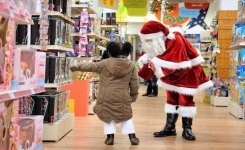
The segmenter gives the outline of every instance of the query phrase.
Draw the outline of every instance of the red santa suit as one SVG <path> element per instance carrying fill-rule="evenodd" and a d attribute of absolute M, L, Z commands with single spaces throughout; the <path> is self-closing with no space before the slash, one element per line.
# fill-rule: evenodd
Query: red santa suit
<path fill-rule="evenodd" d="M 204 60 L 198 51 L 185 38 L 179 30 L 179 32 L 170 30 L 170 29 L 159 22 L 155 21 L 149 21 L 143 25 L 140 31 L 140 36 L 142 43 L 142 48 L 144 49 L 143 45 L 148 42 L 152 47 L 152 51 L 148 48 L 147 53 L 139 59 L 139 61 L 141 68 L 138 74 L 143 78 L 148 77 L 150 73 L 154 72 L 157 77 L 159 78 L 158 82 L 158 86 L 164 88 L 167 93 L 167 101 L 165 107 L 165 111 L 170 117 L 168 116 L 166 125 L 163 129 L 158 132 L 155 132 L 154 135 L 158 137 L 163 136 L 176 135 L 175 127 L 175 123 L 179 115 L 184 118 L 183 122 L 183 126 L 185 126 L 187 122 L 188 127 L 184 128 L 182 136 L 188 140 L 195 140 L 195 136 L 193 134 L 191 130 L 192 118 L 194 118 L 196 111 L 195 103 L 193 100 L 193 95 L 197 94 L 199 91 L 213 86 L 212 82 L 207 78 L 200 64 L 205 61 Z M 171 132 L 167 132 L 167 126 L 171 126 L 168 123 L 169 118 L 172 118 L 172 125 Z M 154 48 L 156 45 L 159 48 Z M 155 134 L 160 132 L 162 134 Z"/>

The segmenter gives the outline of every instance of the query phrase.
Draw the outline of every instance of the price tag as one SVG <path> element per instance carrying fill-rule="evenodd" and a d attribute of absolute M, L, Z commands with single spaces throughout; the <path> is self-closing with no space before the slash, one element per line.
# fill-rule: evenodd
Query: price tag
<path fill-rule="evenodd" d="M 30 89 L 31 93 L 32 94 L 36 94 L 33 88 Z"/>
<path fill-rule="evenodd" d="M 28 24 L 29 22 L 28 17 L 25 17 L 25 20 Z"/>
<path fill-rule="evenodd" d="M 14 93 L 10 92 L 12 93 L 9 93 L 10 98 L 13 99 L 15 98 Z"/>
<path fill-rule="evenodd" d="M 11 11 L 9 11 L 11 17 L 14 17 L 14 13 Z"/>

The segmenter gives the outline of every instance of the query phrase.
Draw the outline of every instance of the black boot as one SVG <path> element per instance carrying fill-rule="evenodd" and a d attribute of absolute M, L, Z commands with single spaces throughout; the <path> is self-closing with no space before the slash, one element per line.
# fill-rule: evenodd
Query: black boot
<path fill-rule="evenodd" d="M 129 140 L 130 138 L 131 145 L 138 145 L 139 141 L 140 143 L 139 138 L 136 138 L 135 134 L 128 134 L 129 136 Z"/>
<path fill-rule="evenodd" d="M 114 143 L 114 134 L 107 134 L 107 139 L 105 140 L 105 144 L 109 145 L 113 145 Z"/>
<path fill-rule="evenodd" d="M 192 123 L 193 118 L 192 120 L 192 118 L 182 117 L 182 121 L 183 127 L 182 125 L 183 130 L 182 137 L 183 137 L 187 140 L 196 140 L 195 136 L 192 132 L 192 127 L 191 129 Z"/>
<path fill-rule="evenodd" d="M 153 134 L 155 138 L 156 137 L 160 137 L 171 136 L 176 135 L 176 133 L 175 124 L 178 118 L 178 114 L 176 112 L 175 114 L 167 113 L 166 125 L 165 126 L 162 130 L 158 131 Z"/>

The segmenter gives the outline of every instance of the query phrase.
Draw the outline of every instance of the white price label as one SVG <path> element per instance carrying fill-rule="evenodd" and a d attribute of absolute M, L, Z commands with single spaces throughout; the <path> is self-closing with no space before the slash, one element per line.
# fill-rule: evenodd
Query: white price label
<path fill-rule="evenodd" d="M 12 93 L 13 92 L 9 93 L 10 98 L 13 99 L 15 98 L 14 94 Z"/>
<path fill-rule="evenodd" d="M 28 17 L 25 17 L 25 20 L 28 24 L 29 22 Z"/>
<path fill-rule="evenodd" d="M 9 11 L 11 17 L 14 17 L 14 13 L 11 11 Z"/>
<path fill-rule="evenodd" d="M 36 94 L 33 88 L 30 89 L 31 93 L 32 94 Z"/>

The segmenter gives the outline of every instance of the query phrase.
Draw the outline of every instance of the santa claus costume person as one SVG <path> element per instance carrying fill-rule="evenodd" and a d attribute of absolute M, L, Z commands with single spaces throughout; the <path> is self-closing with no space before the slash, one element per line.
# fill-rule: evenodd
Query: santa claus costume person
<path fill-rule="evenodd" d="M 166 121 L 164 128 L 154 133 L 154 137 L 159 137 L 172 136 L 176 135 L 175 125 L 179 115 L 182 117 L 182 126 L 183 130 L 182 135 L 186 140 L 196 140 L 196 138 L 192 131 L 192 121 L 196 114 L 196 110 L 195 103 L 193 100 L 193 96 L 199 91 L 213 86 L 212 82 L 207 78 L 200 64 L 204 61 L 204 60 L 198 51 L 187 41 L 183 35 L 183 30 L 177 27 L 171 28 L 166 27 L 161 23 L 157 21 L 149 21 L 144 24 L 140 31 L 140 36 L 142 43 L 142 47 L 146 53 L 138 59 L 141 68 L 138 73 L 139 76 L 147 80 L 150 76 L 153 71 L 158 78 L 158 86 L 164 88 L 166 91 L 167 99 L 165 107 L 165 112 L 167 116 Z"/>

